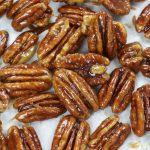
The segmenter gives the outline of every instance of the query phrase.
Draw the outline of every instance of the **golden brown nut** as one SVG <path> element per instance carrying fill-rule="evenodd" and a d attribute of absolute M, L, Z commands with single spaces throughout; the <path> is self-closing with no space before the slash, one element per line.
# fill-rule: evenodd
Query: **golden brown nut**
<path fill-rule="evenodd" d="M 60 100 L 61 101 L 62 101 L 67 110 L 74 116 L 80 119 L 87 119 L 90 115 L 89 109 L 90 110 L 96 111 L 99 109 L 97 97 L 93 90 L 91 88 L 82 77 L 81 77 L 76 73 L 70 70 L 64 69 L 60 69 L 55 71 L 53 79 L 53 85 L 56 93 Z"/>
<path fill-rule="evenodd" d="M 57 96 L 51 93 L 39 93 L 41 94 L 36 94 L 28 96 L 21 97 L 17 99 L 16 100 L 13 106 L 14 106 L 15 109 L 18 109 L 18 114 L 14 117 L 18 120 L 24 123 L 29 123 L 29 122 L 45 120 L 47 119 L 54 118 L 64 113 L 66 110 L 62 104 L 57 97 Z"/>
<path fill-rule="evenodd" d="M 144 135 L 146 131 L 150 131 L 150 111 L 149 113 L 150 105 L 150 84 L 146 84 L 148 85 L 143 85 L 142 87 L 138 88 L 136 92 L 134 92 L 131 103 L 131 113 L 130 115 L 131 125 L 134 132 L 137 136 L 142 136 Z"/>
<path fill-rule="evenodd" d="M 7 150 L 7 142 L 5 137 L 2 132 L 2 128 L 1 125 L 2 127 L 2 122 L 0 120 L 0 150 Z"/>
<path fill-rule="evenodd" d="M 129 135 L 131 131 L 129 124 L 120 123 L 119 121 L 119 117 L 117 116 L 112 116 L 110 117 L 109 117 L 102 122 L 92 135 L 91 134 L 90 140 L 88 145 L 89 145 L 90 150 L 118 150 L 118 149 L 124 142 Z"/>
<path fill-rule="evenodd" d="M 42 150 L 42 148 L 40 142 L 36 133 L 36 132 L 33 127 L 23 126 L 22 129 L 17 128 L 19 127 L 13 126 L 9 128 L 8 133 L 8 149 L 11 150 L 26 150 L 24 149 L 29 150 Z"/>
<path fill-rule="evenodd" d="M 90 86 L 95 86 L 104 84 L 105 82 L 109 80 L 109 76 L 106 72 L 107 68 L 105 67 L 108 66 L 110 64 L 109 59 L 100 55 L 94 53 L 82 54 L 77 53 L 73 54 L 69 54 L 60 58 L 61 59 L 56 60 L 54 64 L 55 68 L 63 68 L 75 71 L 76 72 L 86 80 L 88 84 L 92 85 Z"/>
<path fill-rule="evenodd" d="M 90 134 L 90 128 L 87 122 L 85 121 L 78 122 L 77 119 L 72 116 L 68 115 L 69 116 L 64 116 L 60 121 L 55 132 L 55 133 L 52 145 L 51 150 L 86 150 L 87 145 L 89 140 Z"/>
<path fill-rule="evenodd" d="M 134 89 L 135 83 L 135 74 L 128 69 L 126 68 L 116 68 L 111 74 L 109 81 L 107 83 L 103 85 L 99 92 L 98 97 L 101 110 L 105 108 L 110 104 L 112 108 L 112 112 L 117 113 L 119 113 L 125 110 L 130 102 L 131 101 L 132 93 Z"/>
<path fill-rule="evenodd" d="M 38 40 L 38 35 L 35 34 L 31 32 L 25 32 L 21 34 L 16 38 L 16 39 L 6 50 L 3 56 L 3 59 L 4 63 L 15 64 L 20 64 L 25 63 L 30 60 L 33 56 L 35 52 L 36 48 L 36 44 Z"/>
<path fill-rule="evenodd" d="M 36 93 L 41 91 L 45 91 L 49 89 L 51 86 L 52 77 L 50 72 L 44 67 L 38 65 L 30 64 L 21 64 L 19 65 L 13 65 L 5 67 L 0 69 L 0 80 L 3 84 L 6 89 L 8 90 L 8 94 L 13 97 L 24 96 L 28 95 L 32 93 Z"/>
<path fill-rule="evenodd" d="M 142 55 L 142 51 L 143 49 L 140 43 L 138 42 L 134 42 L 132 43 L 126 44 L 123 48 L 119 50 L 118 55 L 119 60 L 122 66 L 126 67 L 136 72 L 138 71 L 141 63 L 143 59 Z"/>
<path fill-rule="evenodd" d="M 49 30 L 48 34 L 45 37 L 41 42 L 38 49 L 37 53 L 38 53 L 38 63 L 46 67 L 51 68 L 53 67 L 53 62 L 59 58 L 68 54 L 68 53 L 72 53 L 79 48 L 83 39 L 83 35 L 80 27 L 72 26 L 70 26 L 69 20 L 65 18 L 61 18 L 63 19 L 58 20 Z"/>

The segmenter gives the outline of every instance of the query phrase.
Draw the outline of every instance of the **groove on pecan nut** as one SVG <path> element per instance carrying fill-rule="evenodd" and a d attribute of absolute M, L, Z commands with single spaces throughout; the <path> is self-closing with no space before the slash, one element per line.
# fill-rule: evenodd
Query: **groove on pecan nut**
<path fill-rule="evenodd" d="M 69 54 L 60 58 L 55 61 L 54 66 L 56 68 L 63 68 L 75 71 L 76 72 L 81 76 L 92 86 L 96 86 L 101 84 L 101 85 L 105 83 L 105 82 L 109 80 L 109 76 L 106 72 L 106 66 L 108 66 L 110 62 L 109 63 L 109 59 L 100 55 L 94 53 L 82 54 L 76 53 L 74 54 Z"/>
<path fill-rule="evenodd" d="M 103 109 L 109 105 L 109 103 L 112 107 L 112 111 L 115 113 L 119 113 L 125 110 L 130 102 L 131 101 L 132 93 L 134 89 L 135 83 L 135 75 L 133 72 L 126 68 L 117 68 L 111 73 L 109 81 L 105 84 L 102 87 L 99 92 L 98 97 L 101 110 L 102 109 Z"/>
<path fill-rule="evenodd" d="M 17 64 L 25 63 L 30 60 L 33 56 L 35 52 L 36 46 L 36 44 L 38 40 L 38 35 L 35 34 L 31 32 L 25 32 L 21 34 L 16 38 L 16 39 L 6 50 L 3 56 L 3 59 L 4 63 Z"/>
<path fill-rule="evenodd" d="M 109 117 L 102 122 L 92 135 L 91 134 L 90 140 L 88 145 L 89 145 L 90 150 L 110 150 L 108 149 L 116 150 L 121 146 L 129 135 L 131 131 L 129 124 L 120 123 L 119 121 L 119 117 L 117 116 L 113 116 Z"/>
<path fill-rule="evenodd" d="M 6 89 L 8 90 L 8 94 L 13 97 L 23 96 L 24 95 L 28 95 L 32 93 L 35 93 L 40 91 L 44 91 L 48 90 L 51 86 L 52 77 L 50 72 L 44 67 L 38 65 L 30 64 L 22 64 L 18 65 L 13 65 L 5 67 L 0 69 L 0 80 L 3 84 Z"/>
<path fill-rule="evenodd" d="M 90 128 L 87 122 L 85 121 L 80 121 L 82 122 L 77 121 L 77 119 L 72 116 L 68 115 L 69 116 L 64 116 L 60 121 L 55 132 L 54 137 L 52 144 L 51 150 L 64 150 L 68 149 L 81 150 L 85 150 L 87 146 L 89 140 L 90 132 Z"/>
<path fill-rule="evenodd" d="M 0 56 L 3 54 L 7 46 L 7 45 L 9 34 L 8 32 L 4 30 L 0 30 Z"/>
<path fill-rule="evenodd" d="M 29 96 L 22 97 L 17 99 L 16 100 L 13 106 L 14 106 L 15 109 L 18 109 L 18 114 L 14 117 L 18 120 L 24 123 L 29 123 L 29 122 L 45 120 L 47 119 L 54 118 L 60 115 L 66 111 L 66 110 L 62 104 L 57 97 L 57 96 L 51 93 L 39 93 L 41 94 L 36 94 Z"/>
<path fill-rule="evenodd" d="M 142 136 L 144 135 L 146 131 L 150 131 L 150 111 L 149 113 L 150 105 L 150 84 L 146 84 L 148 85 L 143 85 L 143 86 L 137 89 L 138 90 L 134 92 L 131 103 L 131 111 L 130 115 L 131 125 L 134 132 L 137 136 Z"/>
<path fill-rule="evenodd" d="M 0 150 L 7 150 L 7 144 L 6 139 L 2 132 L 2 128 L 1 125 L 2 127 L 2 122 L 0 120 Z"/>
<path fill-rule="evenodd" d="M 80 119 L 87 119 L 90 115 L 89 109 L 90 110 L 96 111 L 99 109 L 97 97 L 93 90 L 91 88 L 82 77 L 81 77 L 76 73 L 70 70 L 64 69 L 60 69 L 55 71 L 53 79 L 53 83 L 55 91 L 60 100 L 61 100 L 66 108 L 71 114 Z"/>
<path fill-rule="evenodd" d="M 36 132 L 33 127 L 23 126 L 22 129 L 17 128 L 19 127 L 13 126 L 9 128 L 8 133 L 8 148 L 11 150 L 22 150 L 26 149 L 31 150 L 42 150 L 42 148 L 40 142 L 36 133 Z"/>

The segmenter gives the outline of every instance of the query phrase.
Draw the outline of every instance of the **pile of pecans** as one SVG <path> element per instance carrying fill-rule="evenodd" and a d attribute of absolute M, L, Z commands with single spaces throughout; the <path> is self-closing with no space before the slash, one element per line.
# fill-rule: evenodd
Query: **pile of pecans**
<path fill-rule="evenodd" d="M 51 148 L 51 150 L 85 150 L 88 146 L 90 150 L 117 150 L 124 142 L 130 134 L 132 129 L 135 135 L 142 136 L 148 131 L 150 131 L 150 82 L 140 87 L 135 91 L 136 73 L 140 71 L 146 78 L 150 78 L 150 46 L 143 50 L 142 45 L 138 42 L 127 43 L 127 32 L 124 25 L 120 22 L 115 21 L 110 14 L 103 11 L 95 12 L 89 8 L 81 6 L 68 4 L 80 3 L 85 3 L 88 1 L 80 0 L 53 0 L 56 2 L 62 2 L 69 3 L 58 9 L 59 15 L 54 23 L 49 21 L 53 14 L 52 8 L 49 6 L 50 0 L 19 0 L 15 2 L 12 0 L 0 0 L 0 15 L 7 13 L 7 17 L 12 19 L 12 27 L 17 31 L 21 31 L 27 27 L 30 29 L 22 33 L 16 38 L 12 44 L 8 46 L 9 32 L 0 29 L 0 55 L 6 66 L 0 69 L 0 114 L 7 110 L 10 100 L 14 100 L 13 107 L 19 112 L 13 117 L 24 124 L 36 121 L 41 121 L 58 117 L 69 110 L 70 115 L 62 117 L 56 129 Z M 21 128 L 14 126 L 10 127 L 6 137 L 3 133 L 2 128 L 2 123 L 0 120 L 0 150 L 43 150 L 37 134 L 33 127 L 25 125 Z M 118 115 L 110 116 L 104 120 L 92 134 L 90 134 L 90 126 L 86 120 L 90 117 L 92 113 L 110 106 L 113 113 L 118 114 L 126 110 L 131 102 L 131 108 L 130 115 L 131 125 L 120 122 Z M 89 2 L 103 5 L 112 12 L 118 15 L 123 15 L 128 14 L 131 8 L 130 0 L 93 0 Z M 137 20 L 134 21 L 137 32 L 144 32 L 146 38 L 150 38 L 150 4 L 148 4 L 141 13 Z M 116 56 L 122 66 L 114 69 L 109 75 L 107 68 Z M 85 54 L 79 51 L 83 44 L 83 40 L 87 40 L 88 49 Z M 46 35 L 39 43 L 39 35 L 46 30 L 48 30 Z M 37 60 L 29 64 L 25 64 L 37 53 Z M 55 92 L 47 91 L 53 87 Z"/>

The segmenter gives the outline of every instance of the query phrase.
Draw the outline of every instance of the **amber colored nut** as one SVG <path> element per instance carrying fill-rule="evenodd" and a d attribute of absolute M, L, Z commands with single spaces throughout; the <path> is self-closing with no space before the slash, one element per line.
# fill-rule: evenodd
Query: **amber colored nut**
<path fill-rule="evenodd" d="M 19 127 L 13 126 L 9 128 L 8 133 L 8 149 L 13 150 L 22 150 L 26 149 L 31 150 L 42 150 L 42 148 L 38 137 L 36 132 L 33 127 L 23 126 L 22 129 L 17 128 Z"/>
<path fill-rule="evenodd" d="M 4 30 L 0 30 L 0 56 L 3 54 L 7 46 L 7 45 L 9 34 L 8 32 Z"/>
<path fill-rule="evenodd" d="M 98 97 L 99 102 L 101 110 L 107 107 L 109 105 L 111 105 L 112 109 L 112 112 L 117 113 L 119 113 L 125 110 L 130 102 L 131 101 L 132 93 L 134 89 L 135 83 L 135 78 L 136 78 L 134 73 L 128 69 L 123 67 L 124 68 L 117 68 L 111 73 L 109 81 L 105 84 L 102 87 L 99 92 Z"/>
<path fill-rule="evenodd" d="M 0 120 L 0 150 L 7 150 L 7 141 L 3 133 L 2 132 L 2 122 Z"/>
<path fill-rule="evenodd" d="M 9 95 L 13 97 L 24 96 L 39 92 L 48 90 L 51 87 L 52 77 L 51 73 L 44 67 L 38 65 L 32 64 L 21 64 L 17 65 L 11 65 L 0 69 L 0 80 L 3 84 L 4 86 L 7 90 Z"/>
<path fill-rule="evenodd" d="M 109 59 L 98 54 L 92 53 L 84 54 L 77 53 L 73 54 L 69 54 L 60 58 L 54 62 L 54 67 L 58 69 L 59 68 L 63 68 L 75 71 L 76 72 L 86 80 L 88 84 L 92 85 L 90 86 L 95 86 L 104 84 L 105 83 L 109 80 L 109 76 L 106 71 L 107 70 L 106 66 L 107 66 L 110 64 Z"/>
<path fill-rule="evenodd" d="M 124 142 L 131 132 L 131 128 L 130 128 L 129 124 L 120 123 L 119 121 L 119 117 L 117 116 L 112 116 L 110 117 L 109 117 L 102 122 L 90 137 L 90 140 L 88 145 L 90 149 L 91 150 L 108 150 L 112 149 L 113 150 L 117 150 Z"/>
<path fill-rule="evenodd" d="M 119 60 L 122 65 L 123 66 L 128 68 L 136 72 L 138 72 L 140 66 L 143 59 L 142 53 L 143 49 L 140 43 L 138 42 L 134 42 L 132 43 L 126 44 L 123 48 L 119 50 L 118 55 Z"/>
<path fill-rule="evenodd" d="M 29 123 L 35 121 L 47 120 L 48 119 L 54 118 L 64 113 L 66 110 L 62 104 L 57 97 L 57 96 L 51 93 L 39 93 L 41 94 L 36 94 L 28 96 L 21 97 L 15 100 L 14 107 L 14 108 L 18 110 L 18 114 L 16 114 L 15 118 L 21 122 L 25 123 Z"/>
<path fill-rule="evenodd" d="M 68 116 L 64 116 L 60 121 L 56 129 L 53 140 L 51 148 L 51 150 L 64 150 L 68 149 L 73 150 L 71 149 L 78 150 L 86 150 L 90 135 L 90 128 L 89 124 L 85 121 L 80 121 L 82 122 L 77 121 L 77 119 L 70 115 L 66 115 Z"/>
<path fill-rule="evenodd" d="M 73 71 L 65 69 L 59 69 L 55 71 L 53 79 L 53 84 L 56 94 L 63 103 L 67 110 L 74 116 L 80 119 L 87 119 L 90 115 L 90 110 L 96 111 L 99 109 L 97 97 L 93 90 L 92 89 L 85 80 L 76 73 Z"/>
<path fill-rule="evenodd" d="M 142 136 L 144 135 L 146 131 L 150 131 L 150 116 L 149 118 L 150 114 L 149 110 L 150 108 L 150 84 L 146 84 L 148 85 L 144 85 L 136 90 L 133 95 L 131 103 L 131 110 L 130 114 L 131 126 L 134 132 L 137 136 Z"/>

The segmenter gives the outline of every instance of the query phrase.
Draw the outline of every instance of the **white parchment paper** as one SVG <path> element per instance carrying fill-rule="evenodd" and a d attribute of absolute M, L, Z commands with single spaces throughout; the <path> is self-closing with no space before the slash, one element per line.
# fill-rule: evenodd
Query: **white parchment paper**
<path fill-rule="evenodd" d="M 133 3 L 132 4 L 133 8 L 128 15 L 124 16 L 117 16 L 113 15 L 114 20 L 117 20 L 122 22 L 125 26 L 127 30 L 128 34 L 128 43 L 136 41 L 140 42 L 142 44 L 143 48 L 150 46 L 150 40 L 145 38 L 144 37 L 143 33 L 137 33 L 132 23 L 132 19 L 133 15 L 138 16 L 144 7 L 149 3 L 150 3 L 150 0 L 146 0 L 145 2 Z M 57 125 L 59 121 L 62 116 L 59 117 L 54 119 L 46 120 L 48 121 L 35 122 L 27 125 L 30 125 L 34 127 L 37 132 L 38 135 L 42 145 L 43 150 L 50 150 L 51 145 L 54 133 Z M 132 133 L 131 134 L 125 142 L 120 148 L 120 150 L 150 150 L 150 132 L 147 132 L 144 136 L 140 138 L 136 136 Z M 17 111 L 12 108 L 13 101 L 11 101 L 8 110 L 0 115 L 0 120 L 2 120 L 4 133 L 6 134 L 10 126 L 15 125 L 21 127 L 23 124 L 13 119 Z M 104 119 L 111 115 L 113 115 L 110 108 L 108 106 L 108 108 L 104 110 L 100 110 L 97 112 L 92 114 L 90 118 L 89 117 L 88 122 L 90 125 L 91 129 L 91 133 L 94 133 L 93 132 Z M 0 18 L 0 30 L 4 29 L 8 31 L 10 35 L 9 40 L 9 44 L 7 45 L 10 45 L 20 33 L 19 32 L 15 32 L 11 26 L 11 20 L 10 20 L 5 16 L 4 16 Z M 137 76 L 135 90 L 139 87 L 145 84 L 150 84 L 150 79 L 146 78 L 140 73 L 138 73 Z M 121 121 L 125 123 L 130 123 L 129 114 L 130 116 L 130 105 L 125 111 L 120 114 L 119 113 L 120 119 Z M 61 3 L 57 3 L 51 2 L 50 5 L 53 8 L 54 12 L 54 16 L 51 21 L 54 21 L 58 14 L 57 12 L 57 8 L 66 4 Z M 111 62 L 111 64 L 108 68 L 108 72 L 110 73 L 113 69 L 120 66 L 117 59 L 116 59 Z M 102 6 L 95 6 L 91 4 L 87 4 L 84 6 L 87 6 L 96 11 L 103 10 L 108 11 Z M 87 50 L 86 41 L 85 43 L 81 49 L 85 52 Z M 40 35 L 40 40 L 45 36 L 46 32 Z M 5 65 L 5 63 L 4 65 L 1 59 L 0 61 L 0 65 L 1 67 Z M 36 56 L 30 61 L 31 62 L 34 60 Z M 64 114 L 63 115 L 69 114 L 68 112 Z M 23 31 L 28 30 L 27 28 Z"/>

